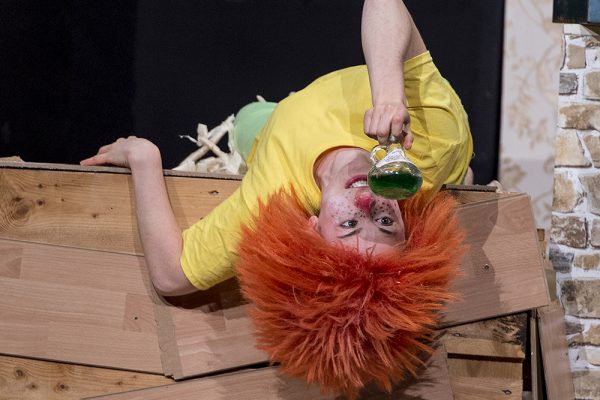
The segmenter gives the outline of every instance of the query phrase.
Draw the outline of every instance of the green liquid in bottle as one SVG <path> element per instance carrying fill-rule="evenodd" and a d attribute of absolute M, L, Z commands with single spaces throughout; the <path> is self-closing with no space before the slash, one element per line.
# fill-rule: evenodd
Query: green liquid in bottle
<path fill-rule="evenodd" d="M 414 195 L 420 188 L 422 184 L 422 175 L 415 165 L 401 161 L 388 164 L 383 168 L 379 168 L 373 167 L 368 174 L 368 184 L 372 192 L 377 195 L 386 198 L 399 200 L 408 198 Z"/>

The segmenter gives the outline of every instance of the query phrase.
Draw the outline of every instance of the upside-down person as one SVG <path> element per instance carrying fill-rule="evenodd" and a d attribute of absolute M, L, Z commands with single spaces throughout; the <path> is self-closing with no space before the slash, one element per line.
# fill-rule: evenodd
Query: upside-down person
<path fill-rule="evenodd" d="M 157 291 L 167 297 L 206 289 L 237 274 L 244 294 L 251 303 L 258 344 L 287 373 L 320 384 L 323 389 L 354 395 L 367 383 L 374 382 L 386 389 L 419 366 L 419 353 L 430 351 L 427 341 L 438 319 L 438 312 L 453 295 L 447 290 L 462 255 L 462 236 L 453 213 L 454 201 L 438 189 L 445 183 L 461 183 L 467 178 L 472 145 L 466 114 L 455 92 L 436 68 L 402 0 L 366 0 L 362 13 L 362 42 L 367 65 L 332 72 L 278 103 L 250 104 L 237 115 L 234 139 L 247 161 L 248 169 L 239 189 L 213 211 L 182 234 L 174 218 L 165 187 L 159 149 L 144 138 L 129 137 L 100 148 L 97 155 L 81 162 L 85 165 L 114 164 L 131 168 L 140 235 L 152 281 Z M 370 167 L 369 150 L 379 142 L 386 142 L 391 135 L 403 143 L 409 158 L 422 170 L 424 181 L 421 191 L 411 199 L 397 202 L 372 195 L 365 180 Z"/>

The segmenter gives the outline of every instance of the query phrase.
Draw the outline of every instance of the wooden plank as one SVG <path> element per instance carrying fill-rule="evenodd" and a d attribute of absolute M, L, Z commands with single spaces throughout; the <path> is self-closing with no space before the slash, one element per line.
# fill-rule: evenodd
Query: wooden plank
<path fill-rule="evenodd" d="M 167 398 L 181 400 L 196 400 L 200 397 L 204 400 L 230 399 L 261 400 L 283 399 L 288 400 L 321 399 L 331 399 L 331 396 L 321 395 L 319 389 L 314 386 L 309 386 L 303 381 L 281 375 L 276 368 L 265 368 L 256 370 L 251 370 L 186 381 L 170 385 L 153 388 L 95 397 L 93 399 L 118 400 L 162 400 Z"/>
<path fill-rule="evenodd" d="M 518 398 L 523 388 L 523 363 L 525 359 L 525 353 L 528 318 L 527 312 L 452 327 L 447 329 L 441 339 L 448 354 L 448 369 L 455 398 L 469 398 L 475 396 L 478 387 L 485 387 L 489 379 L 493 379 L 497 383 L 502 380 L 504 386 L 517 389 L 508 394 L 502 393 L 507 398 Z M 522 382 L 518 388 L 516 382 Z M 470 378 L 469 382 L 463 379 Z"/>
<path fill-rule="evenodd" d="M 307 385 L 304 381 L 286 376 L 278 372 L 277 368 L 269 367 L 259 369 L 242 371 L 193 380 L 188 380 L 171 385 L 104 396 L 94 397 L 95 399 L 114 400 L 148 400 L 170 398 L 181 400 L 194 400 L 198 398 L 198 394 L 202 393 L 201 398 L 207 400 L 230 399 L 260 400 L 281 399 L 289 400 L 300 399 L 333 399 L 334 395 L 322 395 L 316 385 Z M 446 356 L 443 349 L 438 349 L 430 359 L 426 360 L 426 368 L 422 369 L 418 377 L 410 379 L 394 387 L 392 393 L 385 393 L 373 386 L 364 389 L 360 395 L 360 399 L 378 400 L 391 399 L 453 400 L 446 362 Z"/>
<path fill-rule="evenodd" d="M 76 168 L 54 171 L 6 167 L 0 170 L 0 237 L 31 241 L 43 241 L 70 246 L 139 254 L 141 249 L 135 228 L 129 176 L 123 170 L 84 172 Z M 538 254 L 532 256 L 530 242 L 535 239 L 533 220 L 527 197 L 523 195 L 512 196 L 465 205 L 459 211 L 459 217 L 468 231 L 467 241 L 472 248 L 462 265 L 463 275 L 454 285 L 456 291 L 463 293 L 463 302 L 452 304 L 445 316 L 443 327 L 514 312 L 547 304 L 547 290 L 540 283 Z M 158 331 L 171 336 L 161 339 L 161 343 L 172 343 L 163 347 L 172 350 L 167 358 L 175 359 L 169 367 L 175 376 L 184 377 L 264 361 L 264 355 L 255 350 L 250 323 L 245 315 L 245 306 L 234 283 L 228 282 L 222 287 L 181 300 L 176 306 L 155 311 L 166 328 Z M 166 177 L 168 189 L 180 225 L 187 226 L 199 219 L 236 188 L 240 182 L 210 178 Z M 21 274 L 13 264 L 0 270 L 0 274 Z"/>
<path fill-rule="evenodd" d="M 527 313 L 522 313 L 456 326 L 446 329 L 441 341 L 450 357 L 458 358 L 465 357 L 476 357 L 481 359 L 494 360 L 500 359 L 521 362 L 525 361 L 525 353 L 528 318 Z"/>
<path fill-rule="evenodd" d="M 76 172 L 93 173 L 97 172 L 102 173 L 131 174 L 130 169 L 121 167 L 111 166 L 82 166 L 78 164 L 45 163 L 29 162 L 24 162 L 18 157 L 10 157 L 6 158 L 0 158 L 0 169 L 40 170 L 53 171 L 65 171 Z M 244 176 L 237 175 L 214 173 L 207 173 L 191 171 L 182 171 L 170 169 L 163 170 L 165 176 L 174 176 L 185 177 L 204 178 L 226 180 L 241 180 Z"/>
<path fill-rule="evenodd" d="M 523 360 L 525 357 L 522 346 L 508 343 L 499 343 L 495 341 L 483 339 L 471 339 L 467 341 L 462 339 L 449 337 L 444 341 L 446 349 L 449 353 L 466 356 L 473 355 L 484 357 Z"/>
<path fill-rule="evenodd" d="M 522 381 L 522 372 L 523 366 L 522 362 L 506 361 L 496 361 L 475 359 L 453 358 L 447 359 L 449 373 L 451 382 L 456 377 L 487 378 L 498 378 L 507 379 L 511 381 Z M 482 384 L 486 380 L 482 378 Z M 460 394 L 456 390 L 454 394 Z"/>
<path fill-rule="evenodd" d="M 375 391 L 363 390 L 361 393 L 361 399 L 374 399 L 378 400 L 397 399 L 444 400 L 454 400 L 453 390 L 451 385 L 447 361 L 447 355 L 443 346 L 439 346 L 430 358 L 426 362 L 425 367 L 421 369 L 418 376 L 414 378 L 412 377 L 396 386 L 394 388 L 391 394 Z"/>
<path fill-rule="evenodd" d="M 164 303 L 157 306 L 156 316 L 159 327 L 159 337 L 164 373 L 178 379 L 267 361 L 267 355 L 256 348 L 251 321 L 247 316 L 246 306 L 236 281 L 231 279 L 208 290 L 189 295 L 166 299 Z"/>
<path fill-rule="evenodd" d="M 163 385 L 170 383 L 170 379 L 160 375 L 137 373 L 133 372 L 60 363 L 5 356 L 0 355 L 0 399 L 38 400 L 77 400 L 83 397 L 95 396 Z"/>
<path fill-rule="evenodd" d="M 471 247 L 461 264 L 462 276 L 453 283 L 452 290 L 462 294 L 462 301 L 450 304 L 444 315 L 442 326 L 448 326 L 523 311 L 548 304 L 548 291 L 538 247 L 534 220 L 528 196 L 523 194 L 480 203 L 462 205 L 458 211 L 459 222 L 467 231 L 466 244 Z"/>
<path fill-rule="evenodd" d="M 537 309 L 542 361 L 545 379 L 546 395 L 549 400 L 573 399 L 575 396 L 573 383 L 568 356 L 568 350 L 566 336 L 566 329 L 564 317 L 564 310 L 559 302 L 555 302 L 548 306 Z"/>
<path fill-rule="evenodd" d="M 534 309 L 529 312 L 530 341 L 531 357 L 531 386 L 532 398 L 535 400 L 545 400 L 546 398 L 545 394 L 542 362 L 541 357 L 541 348 L 539 338 L 537 311 Z"/>
<path fill-rule="evenodd" d="M 447 191 L 461 204 L 468 204 L 493 200 L 497 200 L 501 198 L 513 196 L 519 194 L 512 192 L 496 192 L 497 188 L 494 186 L 476 186 L 454 185 L 449 185 L 444 189 Z"/>
<path fill-rule="evenodd" d="M 451 381 L 453 390 L 455 394 L 455 400 L 522 400 L 522 381 L 499 378 L 488 378 L 454 377 Z"/>
<path fill-rule="evenodd" d="M 130 176 L 125 169 L 105 167 L 92 169 L 72 166 L 69 170 L 49 170 L 32 169 L 28 163 L 4 163 L 4 169 L 0 164 L 0 238 L 69 246 L 78 248 L 110 251 L 142 255 L 142 250 L 137 231 Z M 189 175 L 183 176 L 169 176 L 165 178 L 172 206 L 177 220 L 182 228 L 188 227 L 201 218 L 231 194 L 239 186 L 240 180 L 209 177 L 205 174 Z M 30 168 L 22 168 L 20 164 L 27 164 Z"/>
<path fill-rule="evenodd" d="M 142 257 L 0 239 L 0 276 L 0 353 L 34 358 L 86 364 L 157 373 L 162 373 L 156 325 L 153 314 L 155 295 L 150 283 Z"/>

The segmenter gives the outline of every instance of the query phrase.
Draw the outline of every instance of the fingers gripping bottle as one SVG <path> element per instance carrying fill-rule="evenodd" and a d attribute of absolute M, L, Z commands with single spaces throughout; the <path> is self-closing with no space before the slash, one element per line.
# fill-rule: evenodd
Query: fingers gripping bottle
<path fill-rule="evenodd" d="M 368 185 L 373 193 L 384 198 L 401 200 L 413 196 L 421 187 L 423 179 L 420 171 L 415 164 L 408 159 L 404 151 L 401 143 L 395 143 L 393 136 L 386 145 L 379 145 L 374 147 L 371 152 L 370 158 L 373 165 L 368 174 Z"/>

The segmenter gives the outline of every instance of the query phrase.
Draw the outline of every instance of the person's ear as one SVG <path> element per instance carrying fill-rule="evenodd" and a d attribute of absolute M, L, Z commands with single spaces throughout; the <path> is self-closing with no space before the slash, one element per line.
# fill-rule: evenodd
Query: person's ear
<path fill-rule="evenodd" d="M 318 217 L 313 215 L 309 218 L 308 222 L 312 229 L 313 228 L 318 234 Z"/>

